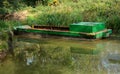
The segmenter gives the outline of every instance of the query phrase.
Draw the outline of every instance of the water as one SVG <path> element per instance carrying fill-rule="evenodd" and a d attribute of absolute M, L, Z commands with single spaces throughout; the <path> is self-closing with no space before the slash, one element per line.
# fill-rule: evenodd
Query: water
<path fill-rule="evenodd" d="M 14 45 L 15 49 L 14 48 L 15 53 L 15 57 L 7 56 L 7 58 L 2 62 L 0 62 L 0 74 L 89 74 L 120 74 L 120 69 L 119 56 L 116 56 L 119 58 L 113 59 L 112 58 L 112 62 L 108 59 L 113 55 L 118 55 L 120 54 L 120 40 L 118 39 L 113 39 L 95 40 L 84 40 L 63 38 L 31 38 L 15 37 L 14 41 Z M 95 51 L 97 51 L 97 53 L 93 53 Z M 92 50 L 93 52 L 91 52 Z M 72 49 L 73 48 L 75 49 Z M 109 56 L 110 54 L 110 57 Z"/>

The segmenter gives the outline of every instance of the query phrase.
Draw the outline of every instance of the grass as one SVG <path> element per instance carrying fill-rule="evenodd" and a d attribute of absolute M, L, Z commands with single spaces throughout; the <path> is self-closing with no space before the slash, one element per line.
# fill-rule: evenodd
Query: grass
<path fill-rule="evenodd" d="M 21 21 L 0 21 L 0 26 L 2 23 L 2 27 L 0 28 L 5 28 L 9 25 L 13 26 L 21 24 L 22 26 L 22 24 L 25 25 L 23 24 L 31 25 L 35 24 L 42 25 L 59 26 L 68 26 L 72 23 L 77 22 L 81 22 L 81 21 L 85 22 L 86 21 L 91 22 L 89 21 L 96 22 L 105 22 L 107 27 L 113 29 L 114 32 L 116 33 L 120 33 L 120 24 L 119 26 L 120 21 L 120 17 L 119 17 L 120 15 L 118 10 L 120 10 L 120 5 L 119 7 L 120 1 L 112 0 L 114 1 L 103 0 L 105 1 L 95 0 L 79 0 L 78 2 L 74 2 L 71 0 L 70 1 L 66 0 L 64 1 L 60 4 L 57 6 L 45 6 L 39 5 L 34 8 L 30 7 L 27 7 L 23 10 L 27 10 L 29 13 L 28 15 L 27 13 L 27 18 L 25 20 Z"/>
<path fill-rule="evenodd" d="M 0 40 L 0 52 L 3 51 L 7 50 L 7 43 L 4 41 Z"/>
<path fill-rule="evenodd" d="M 7 31 L 11 29 L 15 26 L 23 24 L 19 21 L 12 21 L 0 20 L 0 31 Z"/>

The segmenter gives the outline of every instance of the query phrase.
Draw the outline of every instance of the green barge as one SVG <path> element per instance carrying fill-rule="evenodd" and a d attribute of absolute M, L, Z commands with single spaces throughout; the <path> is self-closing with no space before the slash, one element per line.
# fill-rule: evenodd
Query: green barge
<path fill-rule="evenodd" d="M 14 27 L 14 32 L 16 33 L 20 32 L 35 33 L 41 34 L 54 35 L 62 36 L 75 37 L 86 38 L 93 39 L 104 38 L 109 37 L 112 32 L 112 31 L 111 29 L 107 29 L 104 23 L 98 22 L 81 22 L 79 23 L 74 23 L 69 25 L 69 27 L 64 27 L 48 26 L 44 26 L 34 25 L 30 26 L 26 25 L 22 26 L 18 26 Z"/>

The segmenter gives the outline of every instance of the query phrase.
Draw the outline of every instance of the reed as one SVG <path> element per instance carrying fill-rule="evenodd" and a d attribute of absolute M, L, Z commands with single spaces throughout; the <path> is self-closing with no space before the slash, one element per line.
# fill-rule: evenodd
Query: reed
<path fill-rule="evenodd" d="M 120 25 L 119 27 L 120 19 L 119 17 L 120 15 L 119 13 L 120 13 L 118 10 L 120 10 L 120 5 L 119 7 L 120 1 L 112 0 L 110 1 L 106 0 L 102 1 L 98 0 L 82 0 L 76 1 L 78 0 L 73 0 L 67 1 L 69 0 L 65 0 L 63 1 L 57 6 L 48 6 L 38 5 L 34 8 L 30 7 L 24 8 L 24 10 L 28 10 L 29 14 L 26 15 L 28 15 L 27 19 L 26 19 L 22 21 L 0 21 L 0 27 L 1 25 L 0 29 L 3 28 L 9 27 L 7 26 L 9 25 L 13 26 L 18 25 L 31 25 L 36 24 L 41 25 L 58 26 L 68 26 L 72 23 L 79 22 L 83 21 L 84 22 L 88 21 L 87 22 L 93 21 L 91 22 L 105 22 L 107 27 L 110 28 L 112 28 L 115 33 L 120 33 Z"/>

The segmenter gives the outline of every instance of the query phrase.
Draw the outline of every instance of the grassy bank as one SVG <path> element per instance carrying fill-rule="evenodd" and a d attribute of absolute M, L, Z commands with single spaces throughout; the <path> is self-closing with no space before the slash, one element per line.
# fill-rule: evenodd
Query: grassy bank
<path fill-rule="evenodd" d="M 85 21 L 100 22 L 105 22 L 108 28 L 114 29 L 112 30 L 116 33 L 120 33 L 120 24 L 119 26 L 120 20 L 120 12 L 118 11 L 120 8 L 119 3 L 120 5 L 120 1 L 113 0 L 111 1 L 106 0 L 102 1 L 98 0 L 88 0 L 82 1 L 84 0 L 80 0 L 77 2 L 73 2 L 72 0 L 70 1 L 65 0 L 65 1 L 60 4 L 57 6 L 46 6 L 38 5 L 38 6 L 34 8 L 30 7 L 28 7 L 22 10 L 26 10 L 28 11 L 27 18 L 21 21 L 16 21 L 10 20 L 6 22 L 7 21 L 0 21 L 1 29 L 8 27 L 8 25 L 12 26 L 19 25 L 27 25 L 25 24 L 29 25 L 36 24 L 42 25 L 59 26 L 67 26 L 71 24 L 71 23 L 84 21 L 85 23 Z"/>

